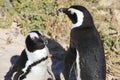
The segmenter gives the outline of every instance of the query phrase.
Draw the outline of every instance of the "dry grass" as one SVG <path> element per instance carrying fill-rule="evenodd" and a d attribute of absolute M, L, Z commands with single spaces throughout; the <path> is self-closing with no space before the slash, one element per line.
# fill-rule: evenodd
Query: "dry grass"
<path fill-rule="evenodd" d="M 1 9 L 0 16 L 0 27 L 4 28 L 8 28 L 12 23 L 12 22 L 16 22 L 19 28 L 20 27 L 21 28 L 21 32 L 24 34 L 31 30 L 38 30 L 42 31 L 45 35 L 55 39 L 56 40 L 62 44 L 66 45 L 66 47 L 69 43 L 69 40 L 70 22 L 67 17 L 67 16 L 58 13 L 57 10 L 61 7 L 69 7 L 70 5 L 77 4 L 85 6 L 91 13 L 94 19 L 95 23 L 96 26 L 99 32 L 100 32 L 101 38 L 103 41 L 105 49 L 107 64 L 107 73 L 113 76 L 119 77 L 117 78 L 119 79 L 114 79 L 114 78 L 111 80 L 120 80 L 120 58 L 119 60 L 120 54 L 120 17 L 119 13 L 120 11 L 119 0 L 100 0 L 102 1 L 96 0 L 80 0 L 82 1 L 76 0 L 75 1 L 69 0 L 30 0 L 24 1 L 26 0 L 21 0 L 15 1 L 17 0 L 12 0 L 11 5 L 13 6 L 11 7 L 6 7 L 7 3 L 5 6 L 4 2 L 0 1 L 0 11 Z M 8 39 L 8 43 L 10 43 L 11 40 Z"/>

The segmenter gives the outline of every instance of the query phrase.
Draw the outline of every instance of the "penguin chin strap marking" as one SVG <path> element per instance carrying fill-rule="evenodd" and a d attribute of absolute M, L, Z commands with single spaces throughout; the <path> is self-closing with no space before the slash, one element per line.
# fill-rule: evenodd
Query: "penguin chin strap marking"
<path fill-rule="evenodd" d="M 73 24 L 72 22 L 72 26 L 71 29 L 76 28 L 74 27 L 78 27 L 82 25 L 84 16 L 83 12 L 81 12 L 81 11 L 76 9 L 70 8 L 69 10 L 73 13 L 71 14 L 75 13 L 77 17 L 77 23 Z"/>
<path fill-rule="evenodd" d="M 77 80 L 81 80 L 80 75 L 81 70 L 80 69 L 80 58 L 79 60 L 80 56 L 78 50 L 76 49 L 77 54 L 76 59 L 76 70 L 77 68 L 76 72 L 77 76 L 76 75 L 77 79 Z"/>
<path fill-rule="evenodd" d="M 46 57 L 44 57 L 41 59 L 35 62 L 34 62 L 30 65 L 28 67 L 25 73 L 24 73 L 18 78 L 21 80 L 27 77 L 26 76 L 26 75 L 31 72 L 31 68 L 34 66 L 35 66 L 43 61 L 44 61 L 49 58 L 48 57 L 47 55 Z"/>

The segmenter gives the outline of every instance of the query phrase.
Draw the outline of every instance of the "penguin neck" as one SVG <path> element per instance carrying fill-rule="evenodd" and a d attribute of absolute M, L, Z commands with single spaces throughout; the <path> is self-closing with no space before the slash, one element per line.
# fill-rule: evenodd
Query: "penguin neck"
<path fill-rule="evenodd" d="M 71 26 L 71 30 L 78 27 L 80 26 L 76 26 L 76 25 L 72 23 Z"/>
<path fill-rule="evenodd" d="M 83 23 L 84 18 L 84 14 L 81 12 L 77 12 L 76 17 L 77 15 L 77 22 L 76 23 L 72 23 L 71 29 L 78 27 L 80 27 Z"/>
<path fill-rule="evenodd" d="M 48 56 L 48 52 L 49 52 L 46 46 L 45 48 L 38 50 L 36 50 L 33 52 L 28 51 L 27 47 L 25 50 L 28 58 L 28 60 L 29 60 L 33 62 L 34 62 Z"/>
<path fill-rule="evenodd" d="M 28 79 L 25 80 L 29 80 L 29 79 L 32 80 L 36 78 L 37 79 L 37 78 L 40 78 L 43 77 L 43 76 L 40 76 L 41 75 L 43 74 L 44 76 L 45 72 L 43 72 L 44 70 L 46 70 L 47 66 L 46 66 L 47 64 L 46 64 L 46 61 L 48 59 L 48 56 L 44 57 L 39 60 L 37 60 L 37 61 L 30 63 L 30 62 L 27 62 L 26 67 L 22 70 L 24 73 L 22 74 L 22 76 L 20 76 L 20 80 L 22 80 L 27 77 L 26 77 L 28 74 L 31 75 L 31 76 L 28 77 Z M 37 65 L 44 61 L 44 64 L 42 63 L 42 65 Z M 29 73 L 35 73 L 35 74 L 29 74 Z M 41 74 L 42 71 L 43 73 Z M 32 78 L 31 76 L 33 76 Z M 39 75 L 40 77 L 38 77 Z M 35 78 L 33 78 L 34 76 Z M 37 70 L 37 73 L 36 70 Z M 34 67 L 34 68 L 33 67 Z M 40 71 L 40 72 L 39 72 Z"/>

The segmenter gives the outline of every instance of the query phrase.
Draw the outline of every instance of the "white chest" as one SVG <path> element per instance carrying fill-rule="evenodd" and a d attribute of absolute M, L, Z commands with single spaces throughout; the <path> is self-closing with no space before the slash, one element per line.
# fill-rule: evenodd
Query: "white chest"
<path fill-rule="evenodd" d="M 23 76 L 26 72 L 27 74 L 28 69 L 28 67 L 29 69 L 30 67 L 29 72 L 26 76 L 27 77 L 22 80 L 47 80 L 46 77 L 47 69 L 48 59 L 47 58 L 48 52 L 47 48 L 45 48 L 41 50 L 37 50 L 32 53 L 30 52 L 26 49 L 28 59 L 26 63 L 25 68 L 24 68 L 21 70 L 25 73 L 23 74 L 22 74 Z"/>
<path fill-rule="evenodd" d="M 77 71 L 76 69 L 77 75 L 77 80 L 81 80 L 80 73 L 81 72 L 80 65 L 80 58 L 79 60 L 80 56 L 78 50 L 76 50 L 77 54 L 76 59 L 76 67 Z"/>
<path fill-rule="evenodd" d="M 42 65 L 38 64 L 37 66 L 32 67 L 30 72 L 26 77 L 26 78 L 22 80 L 47 80 L 46 77 L 47 79 L 46 73 L 47 75 L 47 66 L 46 65 Z"/>

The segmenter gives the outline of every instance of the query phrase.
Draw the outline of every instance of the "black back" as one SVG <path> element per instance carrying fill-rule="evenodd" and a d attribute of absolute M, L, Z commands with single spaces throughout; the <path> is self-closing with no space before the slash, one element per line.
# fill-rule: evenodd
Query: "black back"
<path fill-rule="evenodd" d="M 80 57 L 79 59 L 80 63 L 79 63 L 81 71 L 81 75 L 77 75 L 81 77 L 81 80 L 105 80 L 106 74 L 106 65 L 104 53 L 104 49 L 102 43 L 100 39 L 100 36 L 97 30 L 94 25 L 94 23 L 92 17 L 90 13 L 85 7 L 77 5 L 76 5 L 69 7 L 77 10 L 78 10 L 82 12 L 84 16 L 82 24 L 80 26 L 76 26 L 76 27 L 71 29 L 70 36 L 70 46 L 68 50 L 68 53 L 65 59 L 64 65 L 65 65 L 64 69 L 63 73 L 64 71 L 64 75 L 66 79 L 66 80 L 70 80 L 69 77 L 70 72 L 72 67 L 72 65 L 76 59 L 76 49 L 78 52 Z M 69 13 L 69 8 L 62 8 L 58 10 L 60 10 L 60 11 L 65 13 L 69 18 L 72 22 L 73 24 L 77 23 L 77 17 L 76 13 L 72 14 L 71 13 L 70 11 Z M 81 16 L 80 14 L 79 16 Z"/>
<path fill-rule="evenodd" d="M 72 30 L 71 33 L 71 39 L 70 37 L 71 41 L 70 39 L 71 47 L 72 47 L 78 50 L 80 56 L 80 60 L 81 76 L 82 80 L 105 80 L 106 71 L 106 67 L 104 66 L 106 66 L 105 62 L 104 51 L 103 46 L 101 42 L 100 38 L 96 31 L 96 30 L 88 28 L 90 29 L 83 29 L 85 28 L 79 29 L 76 28 Z"/>

